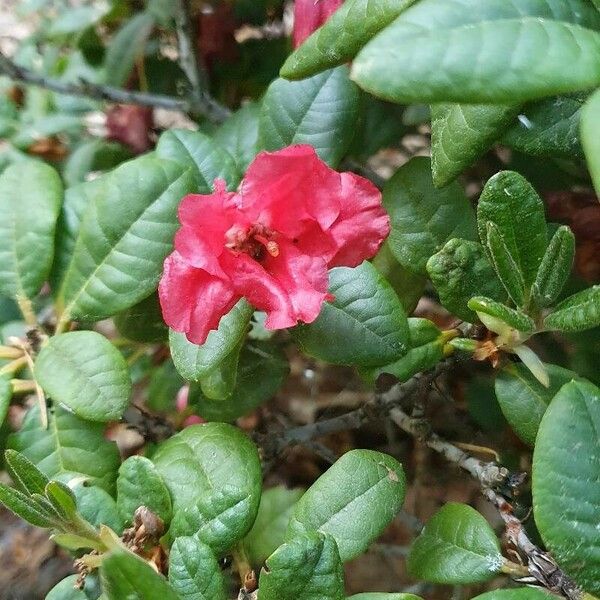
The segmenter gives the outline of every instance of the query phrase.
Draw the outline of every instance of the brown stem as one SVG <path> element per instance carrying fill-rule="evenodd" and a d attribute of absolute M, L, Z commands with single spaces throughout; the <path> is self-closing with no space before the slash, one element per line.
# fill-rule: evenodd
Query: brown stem
<path fill-rule="evenodd" d="M 507 538 L 526 560 L 528 573 L 548 590 L 570 600 L 585 600 L 585 593 L 560 568 L 551 556 L 531 542 L 521 522 L 513 513 L 513 508 L 507 500 L 493 489 L 499 485 L 506 482 L 510 475 L 508 470 L 494 462 L 485 462 L 471 456 L 453 444 L 444 440 L 431 431 L 429 424 L 422 419 L 414 419 L 399 408 L 395 408 L 390 411 L 390 418 L 404 431 L 423 440 L 431 448 L 442 455 L 448 460 L 465 470 L 482 484 L 482 493 L 498 510 L 505 524 Z"/>
<path fill-rule="evenodd" d="M 205 93 L 200 98 L 176 98 L 171 96 L 126 90 L 105 85 L 92 83 L 82 79 L 77 83 L 66 82 L 39 74 L 17 64 L 0 52 L 0 72 L 14 81 L 35 85 L 59 93 L 125 104 L 134 104 L 178 111 L 190 114 L 198 114 L 216 123 L 222 122 L 229 114 L 229 110 L 221 105 Z"/>

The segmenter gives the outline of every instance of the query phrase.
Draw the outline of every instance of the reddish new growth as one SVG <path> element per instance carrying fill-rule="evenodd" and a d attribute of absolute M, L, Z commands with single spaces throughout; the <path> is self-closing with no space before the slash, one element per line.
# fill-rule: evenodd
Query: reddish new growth
<path fill-rule="evenodd" d="M 189 340 L 197 344 L 204 343 L 210 331 L 217 328 L 221 318 L 244 296 L 254 307 L 267 313 L 265 326 L 272 330 L 295 326 L 299 321 L 310 323 L 316 319 L 325 300 L 332 299 L 328 292 L 328 268 L 336 266 L 355 266 L 374 255 L 389 232 L 389 219 L 381 205 L 381 194 L 371 182 L 352 173 L 338 173 L 322 162 L 311 146 L 297 145 L 273 153 L 261 152 L 250 166 L 237 192 L 227 192 L 223 181 L 216 179 L 214 193 L 207 195 L 187 195 L 178 207 L 181 226 L 175 237 L 175 250 L 165 261 L 159 292 L 163 314 L 167 324 L 176 331 L 184 332 Z"/>

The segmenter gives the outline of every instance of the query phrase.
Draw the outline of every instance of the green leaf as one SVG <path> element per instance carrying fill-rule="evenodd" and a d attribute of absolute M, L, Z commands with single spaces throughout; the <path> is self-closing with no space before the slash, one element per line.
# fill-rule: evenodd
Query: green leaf
<path fill-rule="evenodd" d="M 533 446 L 541 420 L 551 400 L 563 385 L 578 377 L 574 372 L 555 365 L 544 363 L 551 383 L 548 387 L 543 386 L 523 364 L 509 363 L 498 373 L 495 382 L 495 392 L 502 411 L 515 433 L 528 445 Z"/>
<path fill-rule="evenodd" d="M 47 429 L 42 428 L 38 408 L 34 407 L 27 412 L 21 429 L 9 436 L 7 446 L 20 452 L 33 463 L 48 477 L 52 479 L 60 475 L 76 478 L 83 477 L 92 485 L 97 485 L 112 493 L 120 460 L 116 444 L 105 439 L 103 424 L 84 421 L 57 406 L 48 413 L 49 424 Z"/>
<path fill-rule="evenodd" d="M 512 104 L 508 105 L 478 104 L 434 104 L 431 108 L 431 156 L 433 181 L 436 187 L 444 187 L 453 181 L 468 167 L 474 163 L 500 138 L 502 134 L 517 116 L 520 106 Z"/>
<path fill-rule="evenodd" d="M 435 188 L 432 181 L 430 159 L 418 156 L 399 169 L 384 187 L 383 196 L 384 205 L 390 216 L 391 221 L 390 248 L 401 265 L 414 272 L 426 275 L 426 261 L 442 248 L 449 239 L 457 237 L 475 240 L 476 236 L 475 214 L 461 187 L 457 184 L 452 184 L 440 190 Z"/>
<path fill-rule="evenodd" d="M 173 538 L 185 535 L 195 535 L 203 542 L 210 546 L 216 554 L 222 555 L 236 543 L 243 538 L 250 529 L 256 516 L 260 499 L 262 481 L 261 466 L 256 447 L 243 433 L 234 427 L 221 423 L 207 423 L 207 424 L 188 427 L 162 444 L 153 458 L 155 465 L 171 494 L 174 516 L 169 534 Z"/>
<path fill-rule="evenodd" d="M 100 487 L 84 485 L 84 483 L 78 483 L 73 489 L 77 499 L 77 505 L 78 511 L 82 517 L 94 526 L 106 525 L 119 534 L 123 531 L 123 520 L 118 511 L 116 502 L 110 494 Z"/>
<path fill-rule="evenodd" d="M 78 575 L 70 575 L 62 580 L 54 586 L 46 596 L 44 600 L 89 600 L 85 592 L 76 587 Z"/>
<path fill-rule="evenodd" d="M 542 419 L 536 440 L 533 458 L 532 477 L 533 506 L 536 524 L 546 545 L 562 569 L 576 581 L 586 591 L 596 595 L 600 593 L 600 537 L 598 533 L 598 507 L 600 503 L 600 452 L 600 389 L 586 381 L 572 381 L 561 388 L 550 404 Z"/>
<path fill-rule="evenodd" d="M 319 156 L 332 167 L 336 167 L 349 148 L 354 135 L 359 108 L 360 92 L 354 83 L 350 81 L 348 67 L 342 66 L 324 72 L 302 81 L 292 82 L 282 79 L 275 80 L 269 87 L 263 100 L 259 128 L 259 145 L 267 150 L 276 150 L 294 144 L 311 144 Z"/>
<path fill-rule="evenodd" d="M 560 226 L 551 239 L 538 271 L 532 290 L 534 298 L 539 305 L 543 307 L 551 306 L 562 290 L 572 270 L 575 252 L 575 237 L 568 226 Z"/>
<path fill-rule="evenodd" d="M 455 238 L 448 241 L 441 250 L 430 258 L 427 263 L 428 274 L 439 295 L 442 305 L 453 314 L 466 321 L 473 323 L 477 322 L 478 318 L 475 312 L 468 308 L 468 302 L 473 296 L 483 293 L 488 297 L 498 301 L 506 301 L 506 294 L 481 244 L 468 240 Z"/>
<path fill-rule="evenodd" d="M 413 543 L 406 563 L 411 576 L 434 583 L 461 584 L 484 582 L 493 579 L 499 572 L 504 560 L 501 553 L 499 543 L 493 530 L 483 516 L 470 506 L 457 503 L 448 503 L 429 519 L 420 535 Z"/>
<path fill-rule="evenodd" d="M 477 312 L 480 316 L 484 315 L 488 315 L 503 322 L 516 330 L 526 333 L 532 333 L 535 329 L 535 323 L 529 316 L 520 310 L 511 308 L 503 304 L 486 297 L 477 296 L 470 299 L 467 306 L 472 310 Z M 492 328 L 492 331 L 499 332 Z"/>
<path fill-rule="evenodd" d="M 586 330 L 600 325 L 600 284 L 577 293 L 564 300 L 556 306 L 555 310 L 544 319 L 544 327 L 548 329 L 555 330 L 573 332 Z"/>
<path fill-rule="evenodd" d="M 27 495 L 0 482 L 0 503 L 3 504 L 16 515 L 35 526 L 45 528 L 51 528 L 55 524 L 50 515 L 34 500 Z"/>
<path fill-rule="evenodd" d="M 233 308 L 230 312 L 221 319 L 218 329 L 210 332 L 206 341 L 203 345 L 199 346 L 188 341 L 184 334 L 170 330 L 169 339 L 173 361 L 178 371 L 184 379 L 197 382 L 206 376 L 228 357 L 235 348 L 239 346 L 246 335 L 251 317 L 254 309 L 242 298 Z"/>
<path fill-rule="evenodd" d="M 117 506 L 120 514 L 127 524 L 131 524 L 135 511 L 141 506 L 145 506 L 162 519 L 166 525 L 170 522 L 172 514 L 172 506 L 170 494 L 166 486 L 153 463 L 147 458 L 140 456 L 131 456 L 121 464 L 117 481 Z"/>
<path fill-rule="evenodd" d="M 30 495 L 35 493 L 44 495 L 47 483 L 49 483 L 49 479 L 29 460 L 23 454 L 10 449 L 5 451 L 5 466 L 15 486 L 24 493 Z"/>
<path fill-rule="evenodd" d="M 108 44 L 104 62 L 105 81 L 108 85 L 123 86 L 129 77 L 136 61 L 143 57 L 145 47 L 155 25 L 155 17 L 147 12 L 140 12 L 122 26 Z"/>
<path fill-rule="evenodd" d="M 517 121 L 505 134 L 502 139 L 502 143 L 520 152 L 536 156 L 553 156 L 571 159 L 582 156 L 582 150 L 579 137 L 579 126 L 582 107 L 585 101 L 585 95 L 580 94 L 573 96 L 547 98 L 535 103 L 527 105 L 521 110 Z"/>
<path fill-rule="evenodd" d="M 481 3 L 477 0 L 464 0 L 448 3 L 443 0 L 423 0 L 405 11 L 388 27 L 367 44 L 357 55 L 353 64 L 352 77 L 365 90 L 385 99 L 403 103 L 421 102 L 514 103 L 590 88 L 600 83 L 600 35 L 597 31 L 600 20 L 597 10 L 584 0 L 549 0 L 542 2 L 510 0 Z"/>
<path fill-rule="evenodd" d="M 146 404 L 151 410 L 159 412 L 170 412 L 175 408 L 177 395 L 179 391 L 186 383 L 179 374 L 171 360 L 167 359 L 163 364 L 151 371 L 149 384 L 147 390 L 147 397 Z"/>
<path fill-rule="evenodd" d="M 225 402 L 230 399 L 236 386 L 241 349 L 243 344 L 243 339 L 237 347 L 233 349 L 231 353 L 211 371 L 201 378 L 199 385 L 202 393 L 209 401 L 221 401 Z"/>
<path fill-rule="evenodd" d="M 104 183 L 107 177 L 100 177 L 94 180 L 77 185 L 66 190 L 61 210 L 56 227 L 56 246 L 50 279 L 53 295 L 57 295 L 66 270 L 71 260 L 81 224 L 86 210 L 90 203 L 95 202 L 95 198 L 99 197 L 104 194 Z"/>
<path fill-rule="evenodd" d="M 511 255 L 522 272 L 525 284 L 529 288 L 534 281 L 547 247 L 547 230 L 544 213 L 544 203 L 529 182 L 518 173 L 511 171 L 502 171 L 488 180 L 481 194 L 477 209 L 477 220 L 480 238 L 484 247 L 488 247 L 488 222 L 492 222 L 498 229 Z"/>
<path fill-rule="evenodd" d="M 182 129 L 171 129 L 161 135 L 156 148 L 156 154 L 158 158 L 171 160 L 185 169 L 189 169 L 193 175 L 195 184 L 194 193 L 202 194 L 209 194 L 213 192 L 214 179 L 224 179 L 229 189 L 234 189 L 239 181 L 239 175 L 235 164 L 231 156 L 209 137 L 200 132 Z"/>
<path fill-rule="evenodd" d="M 235 386 L 228 398 L 221 400 L 210 399 L 203 393 L 203 389 L 196 385 L 191 386 L 189 394 L 189 403 L 194 406 L 194 411 L 208 421 L 219 421 L 230 422 L 253 411 L 264 402 L 272 398 L 282 385 L 289 372 L 289 367 L 287 359 L 284 353 L 274 345 L 265 343 L 254 342 L 246 345 L 241 351 Z"/>
<path fill-rule="evenodd" d="M 397 593 L 375 592 L 369 592 L 365 593 L 361 593 L 351 596 L 347 597 L 347 600 L 421 600 L 423 599 L 413 594 L 405 593 Z"/>
<path fill-rule="evenodd" d="M 100 569 L 100 575 L 102 583 L 102 588 L 107 600 L 180 600 L 179 596 L 168 583 L 166 579 L 155 571 L 147 562 L 130 552 L 118 549 L 114 550 L 103 558 Z"/>
<path fill-rule="evenodd" d="M 337 542 L 341 559 L 345 562 L 363 553 L 366 549 L 383 531 L 399 511 L 404 501 L 405 489 L 405 478 L 402 465 L 389 455 L 370 450 L 352 450 L 343 455 L 311 486 L 297 503 L 288 527 L 287 538 L 313 531 L 331 534 Z"/>
<path fill-rule="evenodd" d="M 58 481 L 50 481 L 45 488 L 45 494 L 48 499 L 56 510 L 64 517 L 68 519 L 73 517 L 73 516 L 77 511 L 76 497 L 70 488 L 66 485 Z"/>
<path fill-rule="evenodd" d="M 262 495 L 257 516 L 252 528 L 244 539 L 243 544 L 251 563 L 255 565 L 262 564 L 285 540 L 286 529 L 295 504 L 305 492 L 301 489 L 288 489 L 282 486 L 277 486 L 264 491 Z"/>
<path fill-rule="evenodd" d="M 168 336 L 168 328 L 164 322 L 160 305 L 158 294 L 154 293 L 115 316 L 113 320 L 120 334 L 129 339 L 137 342 L 146 343 L 153 343 L 165 341 Z"/>
<path fill-rule="evenodd" d="M 525 285 L 522 274 L 504 240 L 498 228 L 492 221 L 487 223 L 487 248 L 490 254 L 497 275 L 514 303 L 518 306 L 522 306 L 525 302 Z"/>
<path fill-rule="evenodd" d="M 261 600 L 280 600 L 287 598 L 298 600 L 344 600 L 344 582 L 343 567 L 334 538 L 330 535 L 310 531 L 295 537 L 277 549 L 266 561 L 266 567 L 260 571 L 259 586 Z"/>
<path fill-rule="evenodd" d="M 181 600 L 225 600 L 229 597 L 226 592 L 224 580 L 220 566 L 214 554 L 210 548 L 194 537 L 179 537 L 174 542 L 170 550 L 169 559 L 169 582 Z"/>
<path fill-rule="evenodd" d="M 214 132 L 214 141 L 224 148 L 233 158 L 240 173 L 244 173 L 258 152 L 258 136 L 260 105 L 256 103 L 247 103 L 232 115 Z"/>
<path fill-rule="evenodd" d="M 316 31 L 289 56 L 280 71 L 281 76 L 287 79 L 300 79 L 350 61 L 371 38 L 395 20 L 398 15 L 416 1 L 414 0 L 348 0 Z"/>
<path fill-rule="evenodd" d="M 408 323 L 401 303 L 391 287 L 370 263 L 364 262 L 356 268 L 339 267 L 332 269 L 329 274 L 329 290 L 336 300 L 324 304 L 319 317 L 312 324 L 301 324 L 291 330 L 294 338 L 305 353 L 331 363 L 364 366 L 374 366 L 387 363 L 405 354 L 408 349 Z"/>
<path fill-rule="evenodd" d="M 371 262 L 374 266 L 390 284 L 400 300 L 407 315 L 412 313 L 416 307 L 425 289 L 426 281 L 425 277 L 410 270 L 403 266 L 397 261 L 390 248 L 389 241 L 386 240 L 375 257 Z"/>
<path fill-rule="evenodd" d="M 0 426 L 1 428 L 8 414 L 10 403 L 12 396 L 12 386 L 10 382 L 11 376 L 7 374 L 5 375 L 0 375 Z"/>
<path fill-rule="evenodd" d="M 86 176 L 92 171 L 103 170 L 107 170 L 116 166 L 127 159 L 131 158 L 131 153 L 127 148 L 116 142 L 113 142 L 97 138 L 83 142 L 75 148 L 73 150 L 65 161 L 62 174 L 67 188 L 77 185 L 86 181 Z"/>
<path fill-rule="evenodd" d="M 581 111 L 580 133 L 581 141 L 585 154 L 588 166 L 596 192 L 600 195 L 600 90 L 598 90 L 589 97 Z"/>
<path fill-rule="evenodd" d="M 119 420 L 128 406 L 131 393 L 131 380 L 127 364 L 122 355 L 108 339 L 95 331 L 77 331 L 51 337 L 47 344 L 42 348 L 35 361 L 35 377 L 48 396 L 64 405 L 81 418 L 92 421 L 106 421 Z"/>
<path fill-rule="evenodd" d="M 438 327 L 427 319 L 419 318 L 408 318 L 410 334 L 410 348 L 407 354 L 395 362 L 369 370 L 362 370 L 361 373 L 370 381 L 374 383 L 381 374 L 386 373 L 393 375 L 400 381 L 406 381 L 416 373 L 428 370 L 433 367 L 444 358 L 444 347 L 447 340 Z"/>
<path fill-rule="evenodd" d="M 66 271 L 60 293 L 61 300 L 65 306 L 62 319 L 98 320 L 110 316 L 135 304 L 146 297 L 155 289 L 161 274 L 164 259 L 172 248 L 172 239 L 177 228 L 176 209 L 182 197 L 194 188 L 192 175 L 171 161 L 145 156 L 123 164 L 105 177 L 103 193 L 96 195 L 86 211 L 73 252 L 72 259 Z"/>
<path fill-rule="evenodd" d="M 0 212 L 2 216 L 0 223 L 0 294 L 17 298 L 31 298 L 36 295 L 49 275 L 54 251 L 54 234 L 63 194 L 60 178 L 53 168 L 41 162 L 35 161 L 25 161 L 9 166 L 0 177 Z"/>
<path fill-rule="evenodd" d="M 510 589 L 504 589 L 496 590 L 482 594 L 472 600 L 555 600 L 556 596 L 538 588 L 528 588 Z"/>

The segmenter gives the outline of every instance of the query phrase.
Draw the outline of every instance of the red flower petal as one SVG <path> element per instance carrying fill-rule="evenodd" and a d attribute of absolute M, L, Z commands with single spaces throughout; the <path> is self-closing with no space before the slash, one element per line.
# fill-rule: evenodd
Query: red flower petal
<path fill-rule="evenodd" d="M 159 295 L 163 316 L 168 326 L 175 330 L 186 334 L 187 339 L 196 344 L 203 344 L 211 330 L 216 329 L 222 316 L 228 313 L 240 298 L 234 291 L 230 281 L 212 275 L 204 270 L 195 268 L 185 261 L 176 250 L 165 260 L 163 274 L 159 287 Z"/>
<path fill-rule="evenodd" d="M 293 36 L 294 48 L 298 47 L 307 37 L 319 27 L 326 22 L 329 17 L 343 2 L 343 0 L 295 0 L 294 7 L 294 25 Z"/>
<path fill-rule="evenodd" d="M 381 193 L 370 181 L 355 174 L 346 172 L 341 174 L 341 212 L 338 218 L 329 231 L 338 246 L 337 252 L 329 262 L 329 266 L 346 266 L 353 267 L 359 265 L 362 261 L 375 255 L 390 232 L 390 222 L 389 217 L 381 205 Z"/>
<path fill-rule="evenodd" d="M 268 256 L 262 264 L 251 258 L 246 254 L 223 256 L 224 267 L 230 276 L 237 293 L 243 296 L 255 307 L 268 313 L 265 323 L 266 329 L 281 329 L 296 325 L 298 321 L 311 322 L 315 320 L 319 313 L 323 302 L 328 298 L 327 289 L 328 280 L 326 263 L 322 258 L 306 256 L 297 251 L 290 242 L 278 242 L 279 252 L 277 257 Z"/>
<path fill-rule="evenodd" d="M 339 216 L 340 207 L 336 197 L 331 195 L 331 189 L 338 185 L 339 174 L 324 163 L 318 156 L 313 147 L 306 145 L 294 145 L 275 152 L 260 152 L 249 167 L 240 188 L 242 210 L 247 214 L 249 219 L 263 223 L 292 239 L 301 234 L 307 222 L 317 222 L 322 230 L 326 230 Z"/>

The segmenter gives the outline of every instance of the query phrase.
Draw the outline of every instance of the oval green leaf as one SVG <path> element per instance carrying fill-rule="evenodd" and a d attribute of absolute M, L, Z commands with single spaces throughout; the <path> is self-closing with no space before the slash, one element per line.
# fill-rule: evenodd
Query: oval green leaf
<path fill-rule="evenodd" d="M 569 227 L 562 226 L 557 229 L 550 242 L 539 268 L 533 287 L 533 295 L 538 304 L 543 307 L 551 306 L 562 290 L 572 270 L 575 252 L 575 238 Z"/>
<path fill-rule="evenodd" d="M 298 600 L 344 600 L 344 584 L 343 567 L 334 538 L 330 535 L 314 532 L 309 532 L 297 536 L 281 546 L 266 560 L 266 567 L 260 572 L 259 585 L 261 600 L 280 600 L 287 598 Z"/>
<path fill-rule="evenodd" d="M 551 400 L 563 385 L 578 377 L 574 372 L 555 365 L 545 363 L 550 383 L 549 387 L 543 386 L 523 364 L 509 363 L 498 374 L 495 381 L 495 393 L 502 411 L 515 433 L 526 443 L 533 447 L 541 420 Z"/>
<path fill-rule="evenodd" d="M 445 308 L 453 314 L 466 321 L 473 323 L 478 321 L 477 314 L 467 306 L 469 301 L 473 296 L 481 294 L 500 302 L 505 301 L 507 296 L 481 244 L 473 241 L 455 238 L 448 241 L 441 250 L 430 258 L 427 263 L 427 269 L 429 276 L 439 295 L 440 301 Z"/>
<path fill-rule="evenodd" d="M 596 285 L 573 295 L 558 304 L 553 312 L 545 318 L 544 325 L 547 329 L 572 332 L 575 332 L 593 328 L 600 325 L 600 285 Z"/>
<path fill-rule="evenodd" d="M 490 221 L 487 224 L 487 248 L 492 259 L 495 271 L 510 297 L 516 306 L 523 306 L 525 299 L 525 285 L 522 274 L 496 225 Z"/>
<path fill-rule="evenodd" d="M 243 174 L 258 152 L 258 136 L 260 105 L 255 103 L 248 103 L 234 113 L 215 131 L 214 140 L 221 146 L 233 157 L 239 173 Z"/>
<path fill-rule="evenodd" d="M 159 574 L 143 559 L 129 551 L 118 549 L 111 552 L 103 558 L 100 569 L 100 575 L 103 593 L 108 600 L 122 600 L 126 599 L 145 600 L 155 599 L 168 600 L 180 600 L 178 595 L 163 576 Z"/>
<path fill-rule="evenodd" d="M 361 554 L 383 531 L 399 511 L 404 501 L 405 489 L 405 478 L 402 465 L 391 456 L 371 450 L 352 450 L 343 455 L 311 486 L 297 503 L 288 527 L 287 540 L 307 532 L 318 531 L 332 535 L 336 540 L 341 558 L 344 562 Z"/>
<path fill-rule="evenodd" d="M 432 179 L 430 159 L 418 156 L 399 169 L 385 185 L 383 193 L 384 205 L 390 216 L 391 221 L 390 248 L 400 264 L 411 271 L 425 275 L 427 260 L 442 248 L 447 241 L 452 238 L 476 239 L 475 214 L 461 187 L 457 184 L 452 184 L 442 189 L 435 189 Z"/>
<path fill-rule="evenodd" d="M 534 450 L 532 473 L 533 506 L 536 524 L 546 545 L 562 569 L 569 575 L 586 591 L 596 595 L 600 593 L 600 538 L 598 532 L 600 497 L 600 408 L 600 389 L 586 381 L 572 381 L 561 388 L 550 404 L 541 421 Z"/>
<path fill-rule="evenodd" d="M 0 258 L 0 294 L 16 298 L 31 298 L 36 295 L 49 276 L 54 253 L 54 239 L 56 222 L 58 218 L 63 195 L 62 184 L 56 171 L 51 167 L 41 162 L 31 160 L 22 162 L 9 166 L 0 177 Z"/>
<path fill-rule="evenodd" d="M 481 243 L 488 248 L 488 222 L 492 223 L 497 227 L 510 254 L 521 271 L 527 289 L 533 284 L 547 247 L 547 231 L 543 202 L 531 184 L 521 175 L 512 171 L 502 171 L 488 180 L 481 194 L 477 209 L 477 221 Z"/>
<path fill-rule="evenodd" d="M 181 600 L 227 600 L 228 596 L 226 592 L 224 578 L 219 564 L 212 550 L 195 537 L 179 537 L 174 542 L 170 550 L 169 559 L 169 582 Z"/>
<path fill-rule="evenodd" d="M 520 310 L 512 308 L 488 298 L 477 296 L 470 299 L 468 303 L 468 307 L 482 316 L 488 315 L 503 322 L 516 330 L 526 333 L 532 333 L 535 329 L 535 323 L 530 317 Z M 501 333 L 493 329 L 496 333 Z"/>
<path fill-rule="evenodd" d="M 350 81 L 348 67 L 342 66 L 318 74 L 310 78 L 295 82 L 279 79 L 275 80 L 269 87 L 263 100 L 259 129 L 259 146 L 267 150 L 276 150 L 294 144 L 309 144 L 313 146 L 320 158 L 335 168 L 347 151 L 354 135 L 359 110 L 360 92 L 356 85 Z"/>
<path fill-rule="evenodd" d="M 170 522 L 172 514 L 172 506 L 170 494 L 166 486 L 152 461 L 142 456 L 131 456 L 121 464 L 117 481 L 117 506 L 120 514 L 127 524 L 131 524 L 135 511 L 143 505 L 160 517 L 166 526 Z"/>
<path fill-rule="evenodd" d="M 229 313 L 221 318 L 218 329 L 211 331 L 203 345 L 199 346 L 187 340 L 184 334 L 170 330 L 169 339 L 172 357 L 176 368 L 184 379 L 196 382 L 206 376 L 228 357 L 234 349 L 240 345 L 247 332 L 254 309 L 242 298 L 232 309 Z"/>
<path fill-rule="evenodd" d="M 0 375 L 0 426 L 1 428 L 8 414 L 10 403 L 12 396 L 12 386 L 10 380 L 10 375 Z"/>
<path fill-rule="evenodd" d="M 188 427 L 162 444 L 152 459 L 171 494 L 174 516 L 169 533 L 172 538 L 187 535 L 193 535 L 212 548 L 217 555 L 222 555 L 246 535 L 255 520 L 260 500 L 262 480 L 261 466 L 256 447 L 243 433 L 234 427 L 223 423 L 210 423 Z"/>
<path fill-rule="evenodd" d="M 35 361 L 35 377 L 48 396 L 66 406 L 78 416 L 91 421 L 106 421 L 119 420 L 128 406 L 131 393 L 131 380 L 127 364 L 119 351 L 103 336 L 93 331 L 76 331 L 52 337 L 41 350 Z"/>
<path fill-rule="evenodd" d="M 82 478 L 92 485 L 96 485 L 103 488 L 111 494 L 114 490 L 114 484 L 120 461 L 120 457 L 116 444 L 104 439 L 104 424 L 85 421 L 57 406 L 48 413 L 49 422 L 47 430 L 41 426 L 39 410 L 36 405 L 27 412 L 21 429 L 8 437 L 7 446 L 22 453 L 42 471 L 49 478 L 67 479 Z"/>
<path fill-rule="evenodd" d="M 155 292 L 148 297 L 115 316 L 113 320 L 120 334 L 130 340 L 143 343 L 151 343 L 162 342 L 166 340 L 168 336 L 168 328 L 164 322 L 158 296 Z"/>
<path fill-rule="evenodd" d="M 223 179 L 230 189 L 234 189 L 239 181 L 239 175 L 234 162 L 230 155 L 224 150 L 211 138 L 199 132 L 181 129 L 171 129 L 162 134 L 156 147 L 156 154 L 158 158 L 167 159 L 179 164 L 183 169 L 189 169 L 194 176 L 195 186 L 194 193 L 212 194 L 215 179 Z"/>
<path fill-rule="evenodd" d="M 301 489 L 288 489 L 282 486 L 277 486 L 264 491 L 262 495 L 257 516 L 252 528 L 244 539 L 243 544 L 252 565 L 262 564 L 284 541 L 288 523 L 296 503 L 305 491 Z"/>
<path fill-rule="evenodd" d="M 394 21 L 399 14 L 416 1 L 414 0 L 348 0 L 316 31 L 297 48 L 287 59 L 280 71 L 281 76 L 287 79 L 300 79 L 342 64 L 351 60 L 364 45 L 376 34 Z"/>
<path fill-rule="evenodd" d="M 422 0 L 401 14 L 396 21 L 373 39 L 358 53 L 353 64 L 352 77 L 365 90 L 385 99 L 408 104 L 416 102 L 515 103 L 595 87 L 600 83 L 600 34 L 597 30 L 600 18 L 594 7 L 583 0 L 549 0 L 545 2 L 522 2 L 510 0 L 481 3 L 477 0 L 464 0 L 448 3 L 443 0 Z"/>
<path fill-rule="evenodd" d="M 600 89 L 590 96 L 582 110 L 580 128 L 581 141 L 585 154 L 588 166 L 594 185 L 596 192 L 600 195 Z"/>
<path fill-rule="evenodd" d="M 107 175 L 103 183 L 103 193 L 95 195 L 85 213 L 70 263 L 66 270 L 59 296 L 63 309 L 62 321 L 70 318 L 94 321 L 105 318 L 136 304 L 154 291 L 159 280 L 164 259 L 172 248 L 172 239 L 178 227 L 176 209 L 182 197 L 193 189 L 194 183 L 191 171 L 184 171 L 176 163 L 151 156 L 145 156 L 125 163 Z"/>
<path fill-rule="evenodd" d="M 301 324 L 290 331 L 305 353 L 331 363 L 364 366 L 374 366 L 388 363 L 404 355 L 408 349 L 409 332 L 407 320 L 402 305 L 390 285 L 369 262 L 365 262 L 356 268 L 338 267 L 330 271 L 329 290 L 336 300 L 325 303 L 318 318 L 312 324 Z"/>
<path fill-rule="evenodd" d="M 444 187 L 453 181 L 468 167 L 481 157 L 501 136 L 518 114 L 520 106 L 512 104 L 507 105 L 479 104 L 432 104 L 431 109 L 431 155 L 433 180 L 436 187 Z"/>
<path fill-rule="evenodd" d="M 409 573 L 413 576 L 433 583 L 456 584 L 478 583 L 490 580 L 498 574 L 504 561 L 500 549 L 500 545 L 493 530 L 483 516 L 470 506 L 457 503 L 448 503 L 428 521 L 420 535 L 413 543 L 407 562 Z"/>
<path fill-rule="evenodd" d="M 191 385 L 189 393 L 189 403 L 193 406 L 196 413 L 208 421 L 218 421 L 231 422 L 238 418 L 251 412 L 263 403 L 273 397 L 280 388 L 289 372 L 289 367 L 287 359 L 284 353 L 273 344 L 254 342 L 246 345 L 242 350 L 237 368 L 236 381 L 229 397 L 221 400 L 210 399 L 203 392 L 204 388 L 197 385 Z"/>

